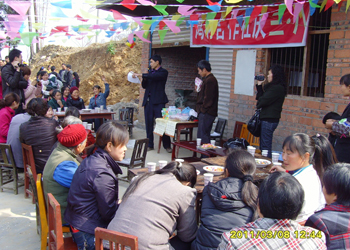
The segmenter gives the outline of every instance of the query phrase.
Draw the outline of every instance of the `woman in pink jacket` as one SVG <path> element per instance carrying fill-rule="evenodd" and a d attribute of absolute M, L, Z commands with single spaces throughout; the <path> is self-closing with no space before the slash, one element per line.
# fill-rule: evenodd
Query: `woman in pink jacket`
<path fill-rule="evenodd" d="M 15 114 L 15 109 L 19 108 L 20 98 L 16 93 L 10 93 L 5 96 L 5 98 L 0 100 L 0 143 L 6 143 L 9 127 L 12 118 Z"/>
<path fill-rule="evenodd" d="M 32 83 L 29 79 L 30 75 L 31 75 L 31 71 L 29 67 L 21 67 L 21 69 L 24 79 L 28 81 L 28 85 L 26 89 L 24 89 L 25 101 L 25 106 L 22 108 L 26 109 L 27 107 L 27 105 L 31 99 L 38 97 L 41 93 L 42 89 L 42 85 L 40 81 L 34 80 Z"/>

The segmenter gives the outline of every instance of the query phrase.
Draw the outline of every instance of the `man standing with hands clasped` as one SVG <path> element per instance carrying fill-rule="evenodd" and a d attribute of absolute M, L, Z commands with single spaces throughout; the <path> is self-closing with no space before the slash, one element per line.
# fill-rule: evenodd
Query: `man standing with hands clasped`
<path fill-rule="evenodd" d="M 201 138 L 202 145 L 210 142 L 210 134 L 212 127 L 212 125 L 217 115 L 218 109 L 218 84 L 217 80 L 211 72 L 211 66 L 209 62 L 205 60 L 200 60 L 197 66 L 198 68 L 198 74 L 202 77 L 203 82 L 198 92 L 197 97 L 196 110 L 198 114 L 198 125 L 197 138 Z"/>
<path fill-rule="evenodd" d="M 168 71 L 161 67 L 162 60 L 161 56 L 157 55 L 153 55 L 150 59 L 150 69 L 148 73 L 142 74 L 133 74 L 133 77 L 142 77 L 142 86 L 145 90 L 144 98 L 142 105 L 144 108 L 145 119 L 146 129 L 147 138 L 149 139 L 148 150 L 154 150 L 154 139 L 153 135 L 154 119 L 162 117 L 161 110 L 165 108 L 165 104 L 169 102 L 165 91 L 165 86 L 167 79 L 168 75 Z M 162 138 L 163 146 L 169 154 L 172 152 L 170 145 L 170 137 L 164 134 Z"/>

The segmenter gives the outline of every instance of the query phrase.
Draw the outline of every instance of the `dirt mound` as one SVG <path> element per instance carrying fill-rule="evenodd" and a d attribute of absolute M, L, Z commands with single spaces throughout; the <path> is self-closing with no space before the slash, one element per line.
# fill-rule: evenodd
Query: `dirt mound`
<path fill-rule="evenodd" d="M 93 44 L 88 47 L 84 48 L 67 47 L 55 45 L 46 46 L 37 53 L 31 62 L 30 67 L 32 71 L 32 79 L 36 78 L 36 74 L 43 65 L 46 69 L 50 65 L 56 67 L 56 72 L 60 71 L 62 63 L 71 64 L 73 72 L 78 72 L 80 79 L 80 96 L 84 99 L 86 106 L 89 102 L 89 99 L 94 95 L 92 90 L 94 85 L 100 85 L 104 92 L 104 85 L 101 79 L 101 75 L 105 75 L 107 83 L 110 85 L 110 93 L 107 99 L 107 105 L 112 105 L 119 102 L 123 99 L 124 102 L 138 101 L 140 85 L 128 82 L 127 77 L 128 72 L 132 71 L 136 72 L 140 72 L 141 55 L 142 43 L 138 43 L 131 49 L 123 42 L 115 43 Z M 109 51 L 114 50 L 114 55 Z"/>

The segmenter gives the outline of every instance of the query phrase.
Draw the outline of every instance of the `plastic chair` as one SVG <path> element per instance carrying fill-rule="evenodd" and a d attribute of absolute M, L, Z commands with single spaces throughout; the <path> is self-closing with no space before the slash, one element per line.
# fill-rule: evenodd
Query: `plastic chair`
<path fill-rule="evenodd" d="M 216 126 L 213 133 L 211 134 L 210 135 L 210 139 L 220 139 L 220 145 L 221 143 L 224 132 L 227 121 L 226 119 L 218 118 L 218 120 L 216 124 Z"/>
<path fill-rule="evenodd" d="M 138 166 L 145 167 L 145 164 L 147 152 L 148 143 L 149 139 L 147 138 L 144 139 L 136 140 L 134 146 L 132 156 L 131 158 L 128 158 L 121 161 L 118 161 L 118 164 L 121 166 L 129 168 L 133 168 Z M 120 177 L 122 178 L 118 178 L 118 179 L 127 181 L 126 177 Z"/>
<path fill-rule="evenodd" d="M 132 129 L 134 125 L 133 124 L 133 116 L 134 108 L 128 107 L 127 108 L 121 109 L 119 109 L 119 122 L 123 125 L 128 127 L 129 135 L 132 136 Z"/>
<path fill-rule="evenodd" d="M 34 179 L 34 185 L 37 178 L 37 176 L 34 158 L 32 147 L 32 146 L 22 143 L 21 142 L 23 159 L 24 169 L 24 178 L 25 194 L 24 192 L 25 198 L 28 198 L 30 194 L 31 195 L 33 199 L 32 201 L 33 205 L 35 203 L 34 198 L 33 192 L 29 187 L 29 175 L 28 171 L 30 168 L 33 177 Z M 33 189 L 35 188 L 33 187 L 32 187 Z"/>
<path fill-rule="evenodd" d="M 121 249 L 123 250 L 127 249 L 134 250 L 138 250 L 138 238 L 135 236 L 106 229 L 98 227 L 95 230 L 95 250 L 103 250 L 103 243 L 102 245 L 103 240 L 109 241 L 109 249 L 112 250 L 117 250 Z M 124 248 L 127 247 L 129 248 Z"/>
<path fill-rule="evenodd" d="M 18 194 L 18 187 L 25 185 L 23 183 L 19 184 L 18 179 L 18 172 L 13 156 L 11 145 L 7 144 L 0 143 L 0 148 L 2 159 L 0 162 L 0 191 L 3 192 L 3 189 L 8 189 L 13 190 L 16 195 Z M 13 182 L 13 188 L 3 186 L 11 182 Z"/>
<path fill-rule="evenodd" d="M 43 188 L 41 174 L 37 174 L 36 184 L 37 200 L 37 204 L 39 212 L 40 225 L 41 245 L 41 250 L 46 250 L 47 246 L 48 227 L 47 216 L 47 212 L 46 205 L 44 197 L 44 193 Z M 63 233 L 71 232 L 68 226 L 63 226 L 62 229 Z M 37 220 L 38 218 L 38 210 L 37 212 Z"/>
<path fill-rule="evenodd" d="M 49 243 L 49 250 L 71 250 L 78 249 L 76 243 L 74 242 L 72 237 L 67 237 L 63 238 L 62 222 L 60 205 L 51 193 L 49 193 L 48 196 L 48 215 Z"/>

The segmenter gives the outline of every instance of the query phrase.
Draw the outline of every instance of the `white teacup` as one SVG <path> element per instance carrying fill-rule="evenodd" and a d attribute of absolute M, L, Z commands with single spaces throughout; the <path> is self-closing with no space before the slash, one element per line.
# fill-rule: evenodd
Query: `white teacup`
<path fill-rule="evenodd" d="M 147 163 L 148 171 L 148 172 L 152 172 L 156 170 L 156 163 L 154 162 L 149 162 Z"/>
<path fill-rule="evenodd" d="M 160 169 L 161 169 L 166 166 L 168 162 L 164 160 L 159 160 L 158 163 Z"/>
<path fill-rule="evenodd" d="M 208 185 L 209 182 L 213 182 L 213 180 L 214 174 L 210 173 L 204 173 L 204 186 Z"/>

